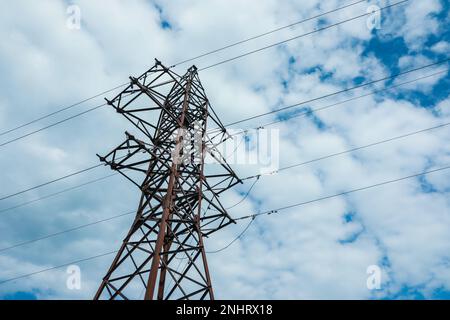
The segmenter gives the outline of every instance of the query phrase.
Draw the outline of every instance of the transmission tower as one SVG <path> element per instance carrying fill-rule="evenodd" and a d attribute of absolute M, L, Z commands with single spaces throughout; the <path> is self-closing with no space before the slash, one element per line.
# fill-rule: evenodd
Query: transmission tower
<path fill-rule="evenodd" d="M 204 244 L 204 238 L 234 222 L 219 201 L 220 194 L 241 181 L 217 150 L 217 142 L 223 142 L 227 136 L 226 130 L 211 107 L 200 82 L 196 67 L 192 66 L 182 77 L 157 61 L 152 68 L 137 78 L 130 77 L 130 84 L 112 100 L 106 99 L 108 104 L 132 123 L 143 136 L 143 141 L 126 132 L 126 140 L 106 155 L 99 156 L 100 160 L 125 177 L 140 189 L 140 199 L 135 219 L 93 299 L 215 299 L 214 297 Z M 208 119 L 219 128 L 214 137 L 209 137 L 206 133 Z M 207 157 L 214 160 L 215 164 L 204 166 Z"/>

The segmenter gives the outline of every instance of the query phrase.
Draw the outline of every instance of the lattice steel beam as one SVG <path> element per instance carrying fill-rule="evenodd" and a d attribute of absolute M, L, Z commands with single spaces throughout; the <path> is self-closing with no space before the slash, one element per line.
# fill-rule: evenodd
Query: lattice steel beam
<path fill-rule="evenodd" d="M 145 138 L 141 141 L 127 132 L 125 141 L 104 156 L 99 156 L 100 160 L 121 174 L 139 188 L 141 195 L 136 215 L 129 231 L 95 295 L 95 299 L 135 299 L 144 294 L 145 299 L 214 299 L 203 238 L 234 222 L 219 201 L 220 194 L 241 182 L 232 169 L 220 155 L 213 144 L 209 144 L 210 138 L 206 139 L 207 122 L 211 121 L 220 128 L 214 140 L 223 141 L 227 134 L 221 122 L 211 108 L 194 66 L 188 69 L 185 75 L 179 76 L 156 60 L 155 66 L 137 78 L 130 77 L 130 85 L 111 100 L 107 100 L 108 104 L 133 124 Z M 207 153 L 219 161 L 211 166 L 211 170 L 205 169 L 205 157 Z"/>

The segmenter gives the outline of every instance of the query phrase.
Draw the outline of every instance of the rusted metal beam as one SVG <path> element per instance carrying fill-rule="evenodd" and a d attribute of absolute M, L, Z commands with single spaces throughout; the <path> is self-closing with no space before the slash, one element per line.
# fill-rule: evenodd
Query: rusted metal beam
<path fill-rule="evenodd" d="M 121 246 L 95 295 L 96 299 L 214 299 L 210 273 L 203 241 L 203 237 L 211 234 L 234 222 L 220 203 L 218 195 L 241 181 L 229 166 L 219 155 L 220 165 L 212 172 L 206 172 L 204 161 L 206 152 L 218 153 L 214 145 L 209 147 L 206 133 L 208 120 L 221 127 L 221 122 L 211 107 L 202 87 L 195 67 L 190 67 L 185 75 L 180 76 L 156 61 L 154 66 L 137 78 L 130 77 L 130 85 L 108 103 L 135 126 L 144 137 L 141 141 L 128 132 L 126 140 L 105 156 L 99 156 L 100 160 L 137 186 L 141 195 L 135 218 Z M 184 133 L 201 135 L 200 156 L 186 153 L 182 145 L 192 143 L 192 139 L 185 139 Z M 180 259 L 186 263 L 181 271 L 176 262 Z M 150 121 L 152 114 L 157 123 Z M 222 135 L 227 135 L 222 125 Z"/>

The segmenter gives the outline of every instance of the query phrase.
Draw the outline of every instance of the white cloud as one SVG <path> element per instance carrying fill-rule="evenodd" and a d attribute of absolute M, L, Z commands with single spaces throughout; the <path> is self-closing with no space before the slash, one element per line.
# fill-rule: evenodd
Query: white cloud
<path fill-rule="evenodd" d="M 431 47 L 431 50 L 438 53 L 444 54 L 449 52 L 450 50 L 450 45 L 448 42 L 444 41 L 440 41 Z"/>
<path fill-rule="evenodd" d="M 438 192 L 425 193 L 417 180 L 405 181 L 394 185 L 291 209 L 257 219 L 243 238 L 227 250 L 208 256 L 217 298 L 329 298 L 338 299 L 382 297 L 407 285 L 421 285 L 427 295 L 440 286 L 450 289 L 448 269 L 450 246 L 449 228 L 448 173 L 441 172 L 425 177 Z M 0 124 L 8 128 L 126 81 L 128 76 L 141 73 L 152 64 L 154 56 L 170 64 L 259 33 L 343 5 L 343 1 L 290 1 L 281 5 L 276 1 L 182 1 L 158 2 L 162 14 L 148 1 L 78 1 L 82 14 L 81 31 L 67 30 L 64 2 L 48 1 L 14 1 L 0 13 L 0 55 L 2 94 L 0 98 Z M 375 54 L 362 55 L 368 40 L 373 36 L 362 19 L 200 72 L 200 77 L 214 108 L 225 123 L 343 89 L 359 75 L 369 80 L 389 75 L 390 71 Z M 244 203 L 230 210 L 235 217 L 267 209 L 276 208 L 399 177 L 450 163 L 447 149 L 448 131 L 438 129 L 391 143 L 328 159 L 262 178 Z M 430 110 L 387 94 L 383 97 L 367 97 L 314 114 L 326 127 L 320 129 L 311 117 L 300 117 L 279 124 L 281 165 L 289 165 L 435 125 L 449 119 L 448 99 Z M 0 152 L 2 167 L 0 193 L 4 195 L 96 163 L 95 153 L 103 153 L 123 140 L 123 131 L 130 128 L 127 122 L 111 110 L 104 108 L 5 147 Z M 138 194 L 132 185 L 119 177 L 0 216 L 1 247 L 124 212 L 136 207 Z M 117 249 L 131 222 L 133 215 L 0 253 L 1 279 Z M 438 1 L 415 1 L 388 13 L 382 29 L 404 37 L 410 52 L 398 60 L 398 67 L 404 70 L 430 63 L 433 59 L 411 52 L 419 50 L 430 34 L 435 34 L 441 28 L 432 14 L 442 9 Z M 39 298 L 91 298 L 111 260 L 111 256 L 82 263 L 83 288 L 79 293 L 66 290 L 64 270 L 48 272 L 0 286 L 0 294 L 39 288 Z M 317 22 L 310 22 L 193 62 L 201 68 L 243 52 L 310 31 L 317 26 Z M 2 203 L 2 208 L 110 173 L 106 167 Z M 366 288 L 367 266 L 381 263 L 386 254 L 391 265 L 383 267 L 384 291 L 375 294 Z M 240 233 L 244 225 L 225 229 L 206 241 L 207 249 L 222 248 Z M 326 18 L 330 23 L 366 12 L 366 3 Z M 315 102 L 307 107 L 315 108 L 370 91 L 361 90 Z M 249 184 L 227 193 L 222 200 L 226 206 L 238 203 Z M 427 94 L 444 75 L 406 87 Z M 36 124 L 36 128 L 84 109 L 87 105 Z M 245 123 L 242 127 L 253 127 L 272 120 L 272 116 Z M 242 176 L 253 174 L 255 168 L 237 167 Z M 173 29 L 161 29 L 161 19 L 167 19 Z M 442 53 L 446 44 L 436 44 L 431 50 Z M 354 220 L 346 222 L 343 216 L 354 211 Z M 189 63 L 174 69 L 182 74 Z M 23 131 L 2 138 L 13 138 Z M 102 103 L 98 97 L 91 105 Z M 296 61 L 289 65 L 289 56 Z"/>

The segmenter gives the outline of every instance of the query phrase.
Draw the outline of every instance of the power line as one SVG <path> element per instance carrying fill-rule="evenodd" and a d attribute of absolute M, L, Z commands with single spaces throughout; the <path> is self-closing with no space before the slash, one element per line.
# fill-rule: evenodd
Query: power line
<path fill-rule="evenodd" d="M 0 148 L 11 143 L 22 139 L 35 134 L 63 123 L 73 119 L 90 112 L 98 109 L 106 105 L 106 103 L 103 103 L 103 104 L 90 108 L 84 111 L 63 119 L 61 120 L 28 133 L 5 142 L 0 144 Z"/>
<path fill-rule="evenodd" d="M 251 178 L 256 178 L 242 198 L 236 203 L 230 206 L 225 208 L 225 210 L 229 210 L 237 206 L 247 199 L 257 182 L 259 181 L 260 175 L 256 175 L 251 177 L 250 177 L 240 180 L 247 180 Z M 209 205 L 207 209 L 207 210 L 218 211 L 217 209 L 211 208 Z"/>
<path fill-rule="evenodd" d="M 15 248 L 40 241 L 46 239 L 54 237 L 60 235 L 78 230 L 105 222 L 109 221 L 135 213 L 135 211 L 131 211 L 124 213 L 103 219 L 92 222 L 68 229 L 40 237 L 34 239 L 21 242 L 15 244 L 7 247 L 1 248 L 0 247 L 0 252 L 6 251 Z"/>
<path fill-rule="evenodd" d="M 9 247 L 0 248 L 0 252 L 2 252 L 36 242 L 54 237 L 60 235 L 72 232 L 78 230 L 105 222 L 135 213 L 135 211 L 128 211 L 128 212 L 113 216 L 103 219 L 91 222 L 91 223 L 84 224 L 64 230 L 57 232 L 49 234 L 33 239 L 24 241 L 8 246 Z M 258 180 L 255 180 L 243 198 L 239 202 L 232 206 L 226 209 L 230 209 L 236 206 L 245 200 L 248 196 L 251 191 Z M 95 180 L 92 180 L 91 183 L 100 180 L 99 179 Z M 107 177 L 103 177 L 104 180 Z"/>
<path fill-rule="evenodd" d="M 280 168 L 280 169 L 272 171 L 266 174 L 267 175 L 275 174 L 286 170 L 316 162 L 334 157 L 353 152 L 364 149 L 383 144 L 415 135 L 426 132 L 450 126 L 450 122 L 445 123 L 441 124 L 435 126 L 404 134 L 390 138 L 368 144 L 356 147 L 339 152 L 327 155 L 313 159 L 299 163 Z M 260 178 L 261 174 L 257 175 L 253 175 L 240 180 L 247 180 L 255 178 Z"/>
<path fill-rule="evenodd" d="M 251 120 L 268 115 L 289 109 L 298 106 L 334 96 L 343 93 L 347 92 L 367 86 L 380 82 L 395 78 L 405 74 L 407 74 L 424 69 L 450 61 L 450 58 L 442 60 L 433 63 L 416 68 L 412 69 L 389 76 L 379 79 L 368 82 L 341 90 L 325 95 L 311 99 L 300 102 L 292 105 L 286 106 L 282 108 L 271 110 L 271 111 L 246 118 L 228 124 L 224 127 L 227 127 Z M 27 137 L 58 125 L 85 114 L 92 111 L 96 110 L 106 105 L 106 103 L 97 106 L 86 110 L 77 114 L 41 128 L 33 131 L 0 144 L 0 148 L 4 146 Z M 214 128 L 209 132 L 213 132 L 218 128 Z"/>
<path fill-rule="evenodd" d="M 10 198 L 14 197 L 32 190 L 40 188 L 48 185 L 65 179 L 91 170 L 104 165 L 105 164 L 102 163 L 83 169 L 74 172 L 66 175 L 46 182 L 8 195 L 1 198 L 0 197 L 0 201 Z M 13 208 L 20 207 L 27 204 L 45 199 L 80 187 L 94 183 L 113 176 L 119 173 L 115 173 L 108 175 L 87 182 L 49 195 L 43 197 L 23 203 Z M 12 207 L 0 211 L 0 213 L 13 209 Z M 121 156 L 116 159 L 119 160 L 124 158 L 127 156 Z"/>
<path fill-rule="evenodd" d="M 191 61 L 213 54 L 238 45 L 259 38 L 279 31 L 297 25 L 301 24 L 308 21 L 314 20 L 323 16 L 345 9 L 363 2 L 366 0 L 361 0 L 331 10 L 296 22 L 263 33 L 228 45 L 204 53 L 199 55 L 179 62 L 170 67 L 172 68 Z M 2 132 L 0 132 L 0 136 L 10 133 L 22 128 L 26 127 L 39 121 L 47 118 L 80 105 L 86 102 L 118 89 L 122 87 L 127 85 L 129 83 L 124 83 L 115 87 L 102 92 L 93 96 L 87 98 L 68 106 L 61 108 L 50 113 L 44 115 L 15 127 Z M 223 64 L 224 62 L 220 63 Z M 210 68 L 211 66 L 207 67 Z"/>
<path fill-rule="evenodd" d="M 256 216 L 257 215 L 253 215 L 251 221 L 238 238 L 236 239 L 232 242 L 226 247 L 223 249 L 225 249 L 232 245 L 233 243 L 234 242 L 250 227 L 251 223 Z M 105 255 L 107 254 L 101 254 L 103 255 L 98 255 L 94 257 L 84 259 L 76 261 L 74 263 L 87 260 L 101 256 Z M 442 169 L 435 169 L 437 170 L 427 172 L 425 173 L 429 173 L 434 172 L 440 170 L 444 170 Z M 287 208 L 289 207 L 285 207 L 280 209 L 278 210 L 282 210 Z M 0 282 L 0 284 L 1 284 L 10 280 L 5 280 L 7 281 Z M 354 190 L 353 190 L 346 193 L 355 192 Z M 388 183 L 392 183 L 393 181 L 389 182 L 386 182 L 383 184 Z M 34 274 L 42 272 L 42 271 L 38 272 L 32 273 Z M 222 249 L 218 250 L 220 251 L 214 251 L 217 252 L 224 250 Z M 14 279 L 17 279 L 23 277 L 23 276 L 19 277 Z M 49 268 L 51 269 L 46 269 L 48 270 L 55 269 L 53 268 Z M 273 210 L 269 212 L 271 213 L 274 211 Z M 294 205 L 297 206 L 301 204 L 299 204 Z M 106 253 L 109 254 L 114 253 L 112 252 L 110 253 Z M 361 190 L 356 190 L 359 191 L 364 189 L 359 189 Z M 450 168 L 450 167 L 445 168 L 447 169 Z M 402 1 L 405 2 L 409 0 L 407 0 L 406 1 Z M 366 187 L 364 188 L 368 188 L 370 187 Z M 292 207 L 292 206 L 293 205 L 289 206 Z M 243 219 L 243 217 L 240 218 Z M 395 180 L 398 181 L 400 180 Z"/>
<path fill-rule="evenodd" d="M 310 110 L 306 112 L 290 116 L 286 119 L 281 119 L 262 125 L 266 126 L 281 122 L 297 117 L 302 116 L 315 112 L 330 108 L 347 102 L 356 100 L 365 97 L 379 93 L 398 87 L 418 81 L 423 79 L 437 75 L 449 71 L 447 69 L 428 75 L 424 76 L 404 82 L 381 89 L 362 95 L 355 97 L 350 98 L 345 100 L 322 107 Z M 433 65 L 442 64 L 450 59 L 440 61 L 436 62 L 429 65 L 399 73 L 388 78 L 394 78 L 399 76 L 405 74 L 420 70 L 429 67 Z M 331 95 L 335 95 L 338 93 L 336 92 L 324 96 L 315 98 L 282 108 L 283 109 L 292 107 L 308 103 L 310 101 L 317 101 Z M 67 177 L 62 177 L 54 180 L 57 181 L 51 181 L 47 183 L 40 185 L 18 192 L 17 195 L 40 187 L 66 178 Z M 245 132 L 249 130 L 244 130 L 232 135 L 237 135 Z M 90 170 L 89 168 L 73 174 L 74 175 L 85 171 Z M 261 126 L 259 126 L 253 129 L 259 129 Z M 14 194 L 7 197 L 12 197 L 17 194 Z M 348 88 L 348 91 L 355 88 Z M 253 118 L 258 116 L 258 115 L 251 117 Z M 213 132 L 216 129 L 212 129 Z M 233 125 L 230 124 L 226 126 Z M 0 202 L 2 199 L 0 197 Z M 373 83 L 369 83 L 368 85 Z"/>
<path fill-rule="evenodd" d="M 102 103 L 102 104 L 92 107 L 86 110 L 68 117 L 56 122 L 28 133 L 5 142 L 0 144 L 0 148 L 11 143 L 22 139 L 32 135 L 43 131 L 63 123 L 88 113 L 96 110 L 102 107 L 107 105 L 107 103 Z M 132 94 L 133 93 L 129 93 L 124 95 L 122 96 L 126 97 Z"/>
<path fill-rule="evenodd" d="M 407 81 L 403 82 L 393 85 L 361 95 L 357 96 L 324 106 L 316 108 L 305 110 L 300 113 L 294 114 L 282 119 L 276 120 L 251 129 L 258 130 L 267 126 L 291 120 L 292 119 L 304 116 L 307 116 L 313 113 L 321 111 L 340 105 L 353 101 L 384 92 L 409 84 L 438 75 L 444 73 L 448 72 L 449 69 L 445 69 L 437 72 Z M 247 133 L 249 129 L 235 133 L 234 133 L 229 136 L 234 136 Z"/>
<path fill-rule="evenodd" d="M 91 170 L 97 168 L 101 166 L 103 166 L 103 164 L 99 164 L 94 166 L 93 166 L 71 173 L 66 175 L 46 182 L 17 192 L 4 196 L 0 198 L 0 201 L 8 199 L 27 192 L 47 185 L 57 182 L 62 180 Z"/>
<path fill-rule="evenodd" d="M 111 251 L 106 253 L 100 254 L 86 258 L 73 261 L 67 263 L 52 267 L 41 270 L 34 272 L 11 278 L 5 279 L 7 280 L 0 281 L 0 285 L 16 280 L 24 278 L 38 274 L 50 271 L 61 268 L 66 267 L 73 264 L 76 264 L 96 259 L 116 253 L 117 253 L 117 249 L 116 251 Z"/>
<path fill-rule="evenodd" d="M 374 146 L 386 143 L 418 134 L 437 129 L 445 127 L 450 126 L 450 122 L 442 124 L 416 131 L 401 135 L 391 138 L 360 146 L 339 152 L 327 155 L 306 161 L 299 163 L 280 168 L 280 169 L 267 173 L 266 175 L 276 174 L 282 171 L 288 170 L 297 167 L 309 164 L 330 158 L 360 150 Z M 26 244 L 49 238 L 58 235 L 66 233 L 99 223 L 123 216 L 123 214 L 106 219 L 97 221 L 58 232 L 54 234 L 47 235 L 36 239 L 25 241 L 22 243 Z M 244 201 L 248 196 L 252 190 L 259 178 L 265 176 L 261 174 L 257 174 L 242 179 L 243 181 L 253 179 L 255 179 L 253 183 L 242 199 L 237 203 L 230 207 L 226 208 L 226 210 L 230 209 L 238 205 Z M 6 248 L 0 249 L 0 252 L 12 248 L 18 247 L 23 244 L 19 243 Z M 213 210 L 211 207 L 207 209 Z"/>
<path fill-rule="evenodd" d="M 433 173 L 450 169 L 450 165 L 443 167 L 411 175 L 370 185 L 338 193 L 322 197 L 307 201 L 297 203 L 275 209 L 270 210 L 257 213 L 252 215 L 244 216 L 234 219 L 236 220 L 240 220 L 252 218 L 252 219 L 261 215 L 267 215 L 280 212 L 280 211 L 317 202 L 349 194 L 377 187 L 386 185 L 417 177 Z"/>
<path fill-rule="evenodd" d="M 291 27 L 313 20 L 314 20 L 327 15 L 350 7 L 366 1 L 367 0 L 360 0 L 331 10 L 308 18 L 303 19 L 293 23 L 256 35 L 230 44 L 204 53 L 185 60 L 179 62 L 171 66 L 171 68 L 199 59 L 210 55 L 230 48 L 268 35 Z"/>
<path fill-rule="evenodd" d="M 271 48 L 275 47 L 288 42 L 319 32 L 341 25 L 345 23 L 353 21 L 373 14 L 371 11 L 367 13 L 363 14 L 350 18 L 341 21 L 306 33 L 272 44 L 241 54 L 231 58 L 226 59 L 208 66 L 199 69 L 199 71 L 203 71 L 213 67 L 219 66 L 219 65 L 233 61 L 252 54 Z M 381 8 L 380 7 L 380 11 L 408 2 L 410 0 L 404 0 Z"/>
<path fill-rule="evenodd" d="M 234 219 L 238 221 L 248 219 L 252 219 L 252 222 L 257 217 L 264 215 L 269 215 L 277 213 L 280 211 L 295 207 L 301 206 L 337 197 L 361 191 L 397 182 L 433 173 L 450 169 L 450 166 L 445 166 L 437 169 L 426 171 L 408 176 L 386 181 L 371 185 L 335 194 L 327 196 L 282 207 L 246 216 L 244 216 Z M 115 253 L 118 251 L 113 251 L 74 261 L 57 266 L 26 274 L 17 277 L 9 278 L 0 282 L 0 285 L 12 281 L 23 278 L 64 267 L 69 265 L 91 260 Z M 214 252 L 222 251 L 231 246 L 237 239 L 242 237 L 249 228 L 251 224 L 250 222 L 245 229 L 238 237 L 225 247 Z"/>
<path fill-rule="evenodd" d="M 250 221 L 241 233 L 230 242 L 228 244 L 221 248 L 216 250 L 208 251 L 206 253 L 212 254 L 221 252 L 227 249 L 234 244 L 237 240 L 241 239 L 253 223 L 254 219 L 251 219 Z"/>
<path fill-rule="evenodd" d="M 234 204 L 226 208 L 226 210 L 229 210 L 239 205 L 244 201 L 245 201 L 250 194 L 256 184 L 259 180 L 259 175 L 256 179 L 252 184 L 248 190 L 245 194 L 241 199 L 241 200 Z"/>
<path fill-rule="evenodd" d="M 232 61 L 267 49 L 305 36 L 325 30 L 369 15 L 373 13 L 366 13 L 361 15 L 341 21 L 337 23 L 321 28 L 312 31 L 292 38 L 251 51 L 219 62 L 200 69 L 197 71 L 202 71 L 222 64 L 227 63 Z M 104 104 L 97 107 L 89 109 L 84 112 L 75 115 L 58 122 L 37 130 L 33 131 L 29 133 L 1 144 L 0 143 L 0 147 L 22 139 L 31 135 L 42 131 L 49 128 L 77 117 L 89 112 L 93 111 L 105 105 Z M 380 10 L 384 10 L 407 2 L 410 0 L 405 0 L 380 8 Z M 120 87 L 124 85 L 118 86 Z"/>
<path fill-rule="evenodd" d="M 377 187 L 383 185 L 392 183 L 419 176 L 439 171 L 444 170 L 450 169 L 450 166 L 447 167 L 441 168 L 425 172 L 410 176 L 388 181 L 374 185 L 369 186 L 348 191 L 333 195 L 296 204 L 271 210 L 264 212 L 248 216 L 241 217 L 234 220 L 238 220 L 251 219 L 250 221 L 241 233 L 228 244 L 220 249 L 212 251 L 206 253 L 217 253 L 223 251 L 227 249 L 238 240 L 242 238 L 248 230 L 257 216 L 264 215 L 268 215 L 273 214 L 286 209 L 324 200 L 364 190 L 371 188 Z"/>
<path fill-rule="evenodd" d="M 35 123 L 39 121 L 67 110 L 77 106 L 94 99 L 108 93 L 120 88 L 128 84 L 129 83 L 125 83 L 97 94 L 88 98 L 82 100 L 78 102 L 49 113 L 30 121 L 23 124 L 7 130 L 6 131 L 0 132 L 0 136 L 4 135 L 25 127 Z"/>
<path fill-rule="evenodd" d="M 420 130 L 406 134 L 387 139 L 376 142 L 362 146 L 357 147 L 340 152 L 328 155 L 308 161 L 296 164 L 281 168 L 272 173 L 278 173 L 278 172 L 301 166 L 308 164 L 326 159 L 333 157 L 360 150 L 378 145 L 401 139 L 412 136 L 418 134 L 433 130 L 449 126 L 450 122 L 448 122 L 436 126 Z"/>
<path fill-rule="evenodd" d="M 268 115 L 280 112 L 288 109 L 320 100 L 351 91 L 364 87 L 388 80 L 396 78 L 400 76 L 428 68 L 434 66 L 442 64 L 446 62 L 450 61 L 450 57 L 430 64 L 415 68 L 392 75 L 367 82 L 351 87 L 350 87 L 324 95 L 303 101 L 277 109 L 271 110 L 271 111 L 259 114 L 246 118 L 227 124 L 226 127 L 234 125 L 251 120 Z M 211 130 L 216 130 L 215 128 Z"/>
<path fill-rule="evenodd" d="M 12 206 L 8 208 L 2 209 L 0 210 L 0 214 L 23 206 L 43 200 L 80 188 L 106 179 L 115 176 L 119 173 L 114 173 L 95 179 L 91 180 L 81 184 L 76 185 L 72 187 L 64 189 L 60 191 L 41 197 Z M 12 194 L 8 197 L 13 197 L 31 190 L 53 183 L 72 176 L 83 173 L 96 167 L 97 166 L 89 168 L 75 172 L 67 176 L 61 177 L 25 190 L 20 191 L 15 194 Z M 233 155 L 237 151 L 237 147 L 233 152 Z M 123 158 L 122 156 L 117 159 Z M 96 165 L 101 167 L 101 165 Z M 249 191 L 251 191 L 252 186 Z"/>
<path fill-rule="evenodd" d="M 117 173 L 113 173 L 96 179 L 91 180 L 81 184 L 76 185 L 72 187 L 64 189 L 60 191 L 41 197 L 28 201 L 24 202 L 20 204 L 16 205 L 0 210 L 0 214 L 15 209 L 25 206 L 29 204 L 44 200 L 64 193 L 83 187 L 106 179 L 114 176 L 118 174 Z"/>
<path fill-rule="evenodd" d="M 171 68 L 190 62 L 233 47 L 268 35 L 303 23 L 320 18 L 329 14 L 343 10 L 358 4 L 367 1 L 365 0 L 360 0 L 331 10 L 284 26 L 259 34 L 243 40 L 238 41 L 222 47 L 209 51 L 188 59 L 179 62 L 171 66 Z M 110 92 L 118 89 L 127 85 L 127 82 L 92 96 L 70 105 L 41 116 L 35 119 L 29 121 L 10 129 L 0 132 L 0 136 L 10 133 L 28 126 L 35 123 L 67 110 L 71 109 L 84 103 L 99 97 Z"/>

